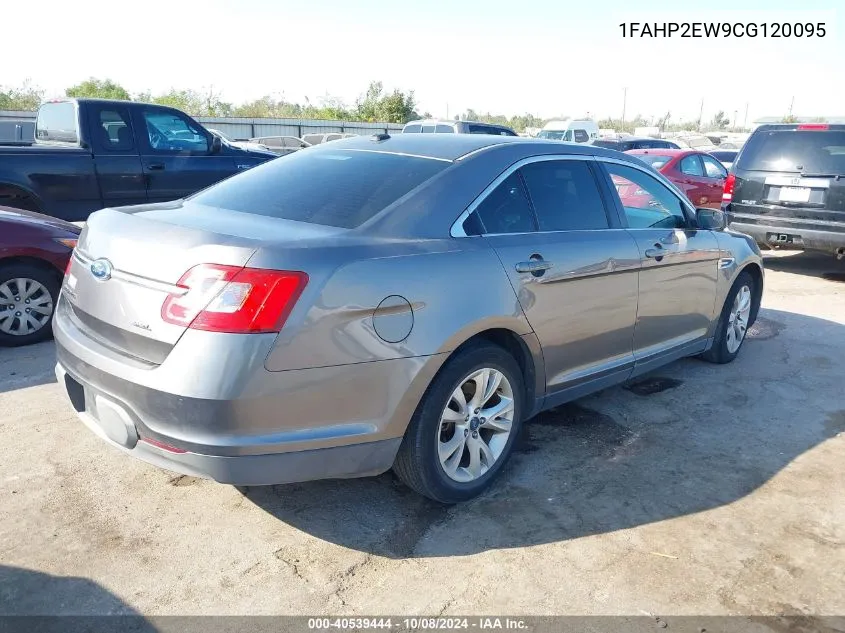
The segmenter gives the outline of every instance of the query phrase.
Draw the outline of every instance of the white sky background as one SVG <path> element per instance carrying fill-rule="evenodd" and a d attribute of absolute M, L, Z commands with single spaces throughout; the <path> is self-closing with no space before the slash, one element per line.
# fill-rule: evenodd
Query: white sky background
<path fill-rule="evenodd" d="M 268 94 L 302 102 L 307 95 L 315 104 L 326 92 L 352 104 L 371 80 L 382 80 L 387 89 L 415 90 L 420 112 L 452 116 L 468 108 L 491 113 L 620 117 L 624 90 L 627 86 L 627 119 L 637 114 L 658 117 L 671 110 L 673 120 L 697 118 L 703 96 L 705 121 L 720 109 L 742 124 L 748 102 L 748 119 L 785 114 L 794 95 L 793 113 L 799 116 L 845 115 L 845 83 L 842 79 L 845 45 L 837 19 L 836 2 L 800 2 L 771 1 L 641 2 L 639 6 L 618 0 L 571 4 L 546 0 L 465 0 L 461 3 L 435 0 L 404 5 L 386 0 L 310 0 L 304 3 L 285 0 L 139 0 L 132 2 L 89 0 L 7 0 L 1 3 L 0 85 L 18 85 L 28 78 L 56 97 L 67 87 L 91 76 L 116 80 L 131 92 L 214 87 L 226 101 L 241 102 Z M 623 39 L 618 24 L 624 21 L 826 22 L 825 38 L 753 39 Z"/>

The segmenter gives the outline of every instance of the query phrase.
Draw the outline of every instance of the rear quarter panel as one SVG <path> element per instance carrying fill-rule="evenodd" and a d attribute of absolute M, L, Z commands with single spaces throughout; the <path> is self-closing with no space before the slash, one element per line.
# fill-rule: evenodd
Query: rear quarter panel
<path fill-rule="evenodd" d="M 519 335 L 529 334 L 531 330 L 498 258 L 483 240 L 461 240 L 446 239 L 419 242 L 410 253 L 408 248 L 372 247 L 369 255 L 338 263 L 334 268 L 312 275 L 307 288 L 282 331 L 266 361 L 266 369 L 279 371 L 360 363 L 392 359 L 429 356 L 452 351 L 476 333 L 492 328 L 507 328 Z M 262 266 L 260 257 L 250 262 L 250 266 Z"/>

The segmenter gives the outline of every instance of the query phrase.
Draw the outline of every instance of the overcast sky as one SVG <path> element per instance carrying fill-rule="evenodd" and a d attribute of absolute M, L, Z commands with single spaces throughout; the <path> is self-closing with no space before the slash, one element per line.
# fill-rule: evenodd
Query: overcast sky
<path fill-rule="evenodd" d="M 306 95 L 315 103 L 326 92 L 351 104 L 372 79 L 382 80 L 387 88 L 414 89 L 420 108 L 440 117 L 466 110 L 511 114 L 621 116 L 627 86 L 627 115 L 660 116 L 671 110 L 673 120 L 697 118 L 703 97 L 705 120 L 721 109 L 742 124 L 748 103 L 748 118 L 785 115 L 794 96 L 794 115 L 845 115 L 845 82 L 841 81 L 845 47 L 834 1 L 770 1 L 642 2 L 600 0 L 570 4 L 559 0 L 428 0 L 420 3 L 379 0 L 138 0 L 123 2 L 92 0 L 16 0 L 2 4 L 3 33 L 0 57 L 0 85 L 17 85 L 27 78 L 57 97 L 67 87 L 88 77 L 111 78 L 132 91 L 214 87 L 227 101 L 240 102 L 270 94 L 301 102 Z M 824 38 L 738 39 L 623 38 L 619 23 L 633 21 L 826 22 Z"/>

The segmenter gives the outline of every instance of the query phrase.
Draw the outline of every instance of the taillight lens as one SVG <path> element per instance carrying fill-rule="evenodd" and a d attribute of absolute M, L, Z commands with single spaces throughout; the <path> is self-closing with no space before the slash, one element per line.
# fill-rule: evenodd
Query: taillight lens
<path fill-rule="evenodd" d="M 168 295 L 162 306 L 161 315 L 165 322 L 193 329 L 217 332 L 244 333 L 278 332 L 307 284 L 308 276 L 305 272 L 268 270 L 209 264 L 201 264 L 191 268 L 176 284 L 185 291 Z"/>
<path fill-rule="evenodd" d="M 725 181 L 724 186 L 722 197 L 722 202 L 727 203 L 731 202 L 733 196 L 736 178 L 734 173 L 729 173 Z"/>

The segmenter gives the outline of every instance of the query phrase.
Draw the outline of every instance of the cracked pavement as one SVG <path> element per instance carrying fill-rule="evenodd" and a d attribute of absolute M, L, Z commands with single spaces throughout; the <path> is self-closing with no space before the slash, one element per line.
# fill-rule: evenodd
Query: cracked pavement
<path fill-rule="evenodd" d="M 845 283 L 822 276 L 845 268 L 831 258 L 785 253 L 767 259 L 767 286 L 760 318 L 735 364 L 717 367 L 692 359 L 676 362 L 635 385 L 610 389 L 532 419 L 500 481 L 484 497 L 460 506 L 442 507 L 410 493 L 389 473 L 376 478 L 241 489 L 166 472 L 128 457 L 97 439 L 77 420 L 54 379 L 52 343 L 0 352 L 0 613 L 283 614 L 607 614 L 845 614 L 845 394 L 841 385 L 845 346 Z"/>

